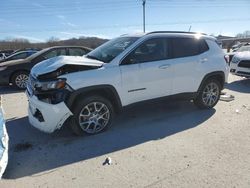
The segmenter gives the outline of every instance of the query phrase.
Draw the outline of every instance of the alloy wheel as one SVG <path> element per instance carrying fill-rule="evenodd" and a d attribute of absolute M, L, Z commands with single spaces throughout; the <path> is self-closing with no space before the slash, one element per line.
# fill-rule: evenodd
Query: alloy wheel
<path fill-rule="evenodd" d="M 15 82 L 16 86 L 17 86 L 22 89 L 25 89 L 27 85 L 27 84 L 29 77 L 28 79 L 28 75 L 24 74 L 20 74 L 16 77 Z"/>
<path fill-rule="evenodd" d="M 82 130 L 87 133 L 92 134 L 98 133 L 104 129 L 108 123 L 110 118 L 110 111 L 106 105 L 104 103 L 100 102 L 92 102 L 84 106 L 79 115 L 79 124 Z"/>
<path fill-rule="evenodd" d="M 216 83 L 212 82 L 208 84 L 207 84 L 203 91 L 202 95 L 202 99 L 203 103 L 207 106 L 213 106 L 217 101 L 219 97 L 220 91 L 219 87 Z"/>

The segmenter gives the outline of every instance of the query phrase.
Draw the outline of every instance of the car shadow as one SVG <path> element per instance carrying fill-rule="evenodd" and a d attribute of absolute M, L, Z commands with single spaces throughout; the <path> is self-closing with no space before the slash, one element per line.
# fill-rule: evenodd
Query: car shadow
<path fill-rule="evenodd" d="M 239 92 L 244 93 L 250 93 L 250 79 L 240 79 L 242 80 L 237 80 L 233 82 L 226 84 L 225 87 L 226 88 L 230 90 Z"/>
<path fill-rule="evenodd" d="M 6 124 L 10 140 L 9 143 L 9 162 L 4 177 L 6 179 L 15 179 L 27 176 L 37 176 L 56 170 L 56 168 L 104 155 L 117 151 L 143 144 L 150 141 L 162 139 L 178 133 L 195 127 L 206 121 L 215 113 L 215 109 L 205 110 L 199 110 L 190 102 L 177 101 L 175 102 L 168 101 L 163 103 L 162 102 L 138 105 L 125 109 L 123 113 L 117 117 L 112 128 L 107 131 L 97 135 L 92 136 L 76 137 L 72 133 L 67 126 L 52 134 L 46 134 L 39 131 L 29 125 L 27 117 L 17 119 L 9 120 Z"/>
<path fill-rule="evenodd" d="M 12 86 L 0 86 L 0 95 L 4 94 L 19 93 L 24 92 L 24 90 L 19 90 L 15 88 Z"/>

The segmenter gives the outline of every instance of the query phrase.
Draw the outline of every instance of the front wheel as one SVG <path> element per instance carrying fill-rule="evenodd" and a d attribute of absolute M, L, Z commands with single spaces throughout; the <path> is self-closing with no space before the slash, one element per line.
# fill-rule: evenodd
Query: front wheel
<path fill-rule="evenodd" d="M 197 97 L 194 101 L 195 105 L 197 105 L 199 108 L 206 109 L 212 108 L 216 105 L 219 100 L 221 92 L 221 85 L 218 81 L 214 79 L 209 79 L 211 80 L 206 81 L 203 85 Z"/>
<path fill-rule="evenodd" d="M 70 125 L 74 133 L 78 135 L 89 134 L 96 134 L 101 132 L 107 129 L 111 124 L 113 119 L 114 113 L 113 107 L 109 100 L 106 99 L 100 96 L 90 96 L 83 99 L 79 102 L 78 102 L 73 110 L 73 114 L 74 114 L 70 121 Z"/>

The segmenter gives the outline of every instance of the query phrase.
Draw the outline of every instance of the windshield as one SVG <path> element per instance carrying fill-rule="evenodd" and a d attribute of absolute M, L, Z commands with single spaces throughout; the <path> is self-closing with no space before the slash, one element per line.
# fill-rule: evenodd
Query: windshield
<path fill-rule="evenodd" d="M 87 58 L 94 59 L 101 61 L 105 63 L 109 63 L 110 62 L 121 53 L 138 39 L 138 37 L 121 37 L 114 39 L 107 42 L 101 46 L 94 50 L 89 53 L 88 52 Z"/>
<path fill-rule="evenodd" d="M 250 45 L 246 46 L 244 46 L 240 47 L 237 51 L 238 52 L 250 51 Z"/>

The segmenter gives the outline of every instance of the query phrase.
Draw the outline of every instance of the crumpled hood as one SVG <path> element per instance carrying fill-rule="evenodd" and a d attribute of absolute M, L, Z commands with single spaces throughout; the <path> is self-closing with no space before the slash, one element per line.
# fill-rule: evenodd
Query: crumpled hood
<path fill-rule="evenodd" d="M 246 51 L 242 52 L 238 52 L 233 56 L 236 57 L 242 60 L 250 60 L 250 51 Z"/>
<path fill-rule="evenodd" d="M 31 71 L 31 74 L 35 76 L 36 77 L 40 75 L 41 75 L 52 72 L 56 70 L 65 65 L 72 65 L 97 67 L 101 67 L 104 63 L 100 61 L 87 58 L 84 56 L 59 56 L 41 62 L 34 66 Z"/>

